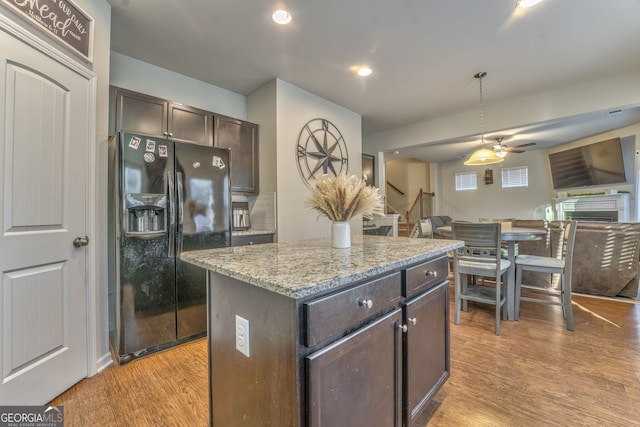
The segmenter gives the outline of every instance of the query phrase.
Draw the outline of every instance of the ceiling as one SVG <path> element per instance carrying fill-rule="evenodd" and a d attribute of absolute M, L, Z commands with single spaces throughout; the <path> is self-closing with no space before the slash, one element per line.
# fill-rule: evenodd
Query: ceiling
<path fill-rule="evenodd" d="M 472 75 L 484 70 L 489 74 L 483 81 L 483 100 L 486 105 L 640 69 L 640 0 L 546 0 L 531 9 L 515 9 L 515 0 L 472 1 L 466 0 L 324 0 L 320 1 L 294 0 L 270 2 L 262 0 L 199 0 L 160 2 L 156 0 L 107 0 L 112 6 L 112 50 L 246 96 L 276 77 L 363 115 L 363 135 L 367 135 L 478 108 L 479 102 L 478 81 Z M 565 120 L 500 132 L 508 146 L 535 140 L 537 149 L 640 122 L 640 106 L 630 106 L 621 113 L 596 112 L 570 123 Z M 455 158 L 477 146 L 477 140 L 460 139 L 414 149 L 413 157 L 437 161 Z M 272 23 L 271 13 L 282 4 L 293 14 L 293 23 L 283 27 Z M 370 65 L 374 74 L 365 78 L 355 76 L 353 66 Z"/>

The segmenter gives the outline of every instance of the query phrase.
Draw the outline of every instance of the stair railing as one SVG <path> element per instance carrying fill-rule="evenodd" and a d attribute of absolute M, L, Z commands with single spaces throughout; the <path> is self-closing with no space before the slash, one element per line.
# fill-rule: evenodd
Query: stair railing
<path fill-rule="evenodd" d="M 391 213 L 400 215 L 401 218 L 403 214 L 397 209 L 395 207 L 388 203 L 386 203 L 385 213 Z"/>
<path fill-rule="evenodd" d="M 406 194 L 397 187 L 388 181 L 386 181 L 386 184 L 390 187 L 397 192 L 402 195 Z"/>
<path fill-rule="evenodd" d="M 436 193 L 432 192 L 426 192 L 421 188 L 418 193 L 411 206 L 406 213 L 406 219 L 408 226 L 415 224 L 418 220 L 423 219 L 431 215 L 431 203 L 426 204 L 425 201 L 431 201 L 431 199 L 427 199 L 427 197 L 434 197 Z M 416 209 L 420 209 L 418 213 L 417 218 L 414 219 Z"/>

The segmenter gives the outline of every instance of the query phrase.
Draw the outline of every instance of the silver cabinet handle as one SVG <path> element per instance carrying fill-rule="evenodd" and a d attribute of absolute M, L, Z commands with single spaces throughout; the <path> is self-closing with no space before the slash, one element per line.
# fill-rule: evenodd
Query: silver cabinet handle
<path fill-rule="evenodd" d="M 415 318 L 407 318 L 408 322 L 412 325 L 416 325 L 417 321 L 417 319 Z"/>
<path fill-rule="evenodd" d="M 403 324 L 399 325 L 398 324 L 398 328 L 404 333 L 406 333 L 408 329 L 407 325 L 401 325 Z"/>
<path fill-rule="evenodd" d="M 373 301 L 370 299 L 359 299 L 358 301 L 358 305 L 363 308 L 371 308 L 373 304 Z"/>
<path fill-rule="evenodd" d="M 438 272 L 436 271 L 432 271 L 426 270 L 425 272 L 425 276 L 429 276 L 436 277 L 438 276 Z"/>
<path fill-rule="evenodd" d="M 73 246 L 77 248 L 81 247 L 86 246 L 89 244 L 89 240 L 88 236 L 83 236 L 85 237 L 76 237 L 73 241 Z"/>

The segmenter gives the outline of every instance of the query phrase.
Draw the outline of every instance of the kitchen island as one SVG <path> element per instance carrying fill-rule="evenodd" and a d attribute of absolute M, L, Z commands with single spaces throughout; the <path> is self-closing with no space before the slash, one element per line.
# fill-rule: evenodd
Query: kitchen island
<path fill-rule="evenodd" d="M 365 425 L 369 427 L 410 426 L 449 376 L 448 265 L 446 253 L 463 245 L 459 241 L 369 236 L 354 236 L 350 249 L 332 249 L 330 239 L 321 239 L 186 252 L 181 255 L 182 259 L 209 270 L 208 299 L 208 325 L 211 422 L 213 426 L 342 426 Z"/>

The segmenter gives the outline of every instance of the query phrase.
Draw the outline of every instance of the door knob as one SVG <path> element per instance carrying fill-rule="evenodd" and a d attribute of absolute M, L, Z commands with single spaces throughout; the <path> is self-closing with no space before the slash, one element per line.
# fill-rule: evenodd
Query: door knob
<path fill-rule="evenodd" d="M 77 248 L 84 246 L 87 246 L 89 242 L 89 240 L 88 236 L 83 236 L 85 237 L 76 237 L 73 241 L 73 246 Z"/>

